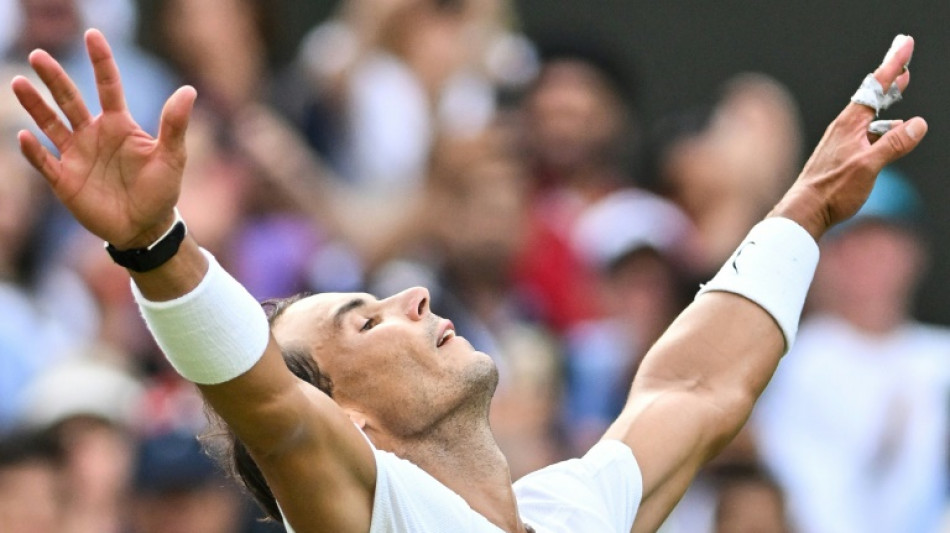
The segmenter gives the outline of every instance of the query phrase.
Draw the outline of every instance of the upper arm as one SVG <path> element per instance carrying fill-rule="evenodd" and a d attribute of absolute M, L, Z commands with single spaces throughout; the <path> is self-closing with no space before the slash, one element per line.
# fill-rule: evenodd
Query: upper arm
<path fill-rule="evenodd" d="M 617 421 L 608 430 L 604 438 L 620 439 L 630 446 L 640 466 L 643 477 L 643 499 L 633 531 L 652 531 L 658 527 L 679 500 L 702 465 L 728 443 L 745 422 L 756 399 L 774 371 L 784 347 L 784 339 L 772 318 L 759 306 L 741 297 L 726 293 L 709 293 L 699 298 L 678 318 L 647 355 L 634 382 L 628 402 Z"/>
<path fill-rule="evenodd" d="M 219 385 L 200 385 L 202 394 L 248 449 L 282 508 L 297 529 L 304 529 L 308 524 L 337 531 L 369 531 L 376 475 L 375 454 L 366 439 L 340 407 L 323 392 L 293 375 L 285 365 L 276 342 L 272 336 L 262 358 L 245 374 Z"/>

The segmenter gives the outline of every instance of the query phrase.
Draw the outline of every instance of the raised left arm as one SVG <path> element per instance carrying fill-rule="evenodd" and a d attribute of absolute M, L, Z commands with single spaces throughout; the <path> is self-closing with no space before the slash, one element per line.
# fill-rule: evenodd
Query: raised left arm
<path fill-rule="evenodd" d="M 851 102 L 831 124 L 800 175 L 769 216 L 789 219 L 766 221 L 767 232 L 752 233 L 711 284 L 676 320 L 643 359 L 624 410 L 604 438 L 621 440 L 631 447 L 643 474 L 643 498 L 633 531 L 652 531 L 661 525 L 702 465 L 717 454 L 741 428 L 794 336 L 798 317 L 817 257 L 816 242 L 829 227 L 853 215 L 866 200 L 880 169 L 914 149 L 928 128 L 923 118 L 892 122 L 890 131 L 879 137 L 867 132 L 876 110 Z M 910 81 L 907 65 L 913 50 L 913 39 L 907 38 L 896 41 L 874 76 L 883 88 L 895 83 L 902 92 Z M 754 287 L 745 293 L 720 282 L 720 275 Z M 776 298 L 778 291 L 788 291 L 791 277 L 798 277 L 797 289 Z"/>

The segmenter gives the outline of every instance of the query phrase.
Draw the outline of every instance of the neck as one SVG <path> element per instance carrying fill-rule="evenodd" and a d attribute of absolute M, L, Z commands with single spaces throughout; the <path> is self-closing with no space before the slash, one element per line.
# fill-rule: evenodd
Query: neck
<path fill-rule="evenodd" d="M 473 427 L 464 427 L 448 422 L 422 437 L 399 440 L 392 449 L 393 453 L 412 462 L 463 498 L 473 510 L 481 514 L 505 532 L 525 532 L 518 511 L 507 461 L 497 444 L 486 420 Z"/>

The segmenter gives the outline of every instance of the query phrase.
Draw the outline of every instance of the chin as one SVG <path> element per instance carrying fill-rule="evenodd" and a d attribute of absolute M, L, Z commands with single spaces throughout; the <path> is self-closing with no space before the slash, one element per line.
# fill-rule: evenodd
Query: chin
<path fill-rule="evenodd" d="M 469 366 L 467 374 L 467 380 L 471 388 L 471 393 L 484 396 L 489 402 L 497 387 L 499 379 L 498 369 L 493 359 L 483 352 L 475 352 L 476 358 L 474 362 Z"/>

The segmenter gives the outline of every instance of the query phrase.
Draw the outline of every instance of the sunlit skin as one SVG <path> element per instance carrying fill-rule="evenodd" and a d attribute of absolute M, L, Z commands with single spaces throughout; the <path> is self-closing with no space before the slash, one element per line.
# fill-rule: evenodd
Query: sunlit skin
<path fill-rule="evenodd" d="M 497 383 L 497 372 L 490 356 L 475 350 L 467 340 L 457 335 L 451 322 L 432 313 L 429 307 L 429 292 L 422 288 L 414 288 L 382 300 L 368 294 L 327 293 L 311 296 L 289 306 L 274 323 L 273 332 L 278 344 L 285 347 L 304 347 L 334 384 L 334 400 L 344 409 L 360 413 L 356 418 L 365 420 L 365 429 L 373 441 L 386 442 L 390 437 L 411 437 L 427 431 L 462 412 L 483 424 L 487 419 L 488 405 Z"/>
<path fill-rule="evenodd" d="M 259 358 L 247 372 L 219 384 L 198 386 L 205 398 L 248 449 L 296 532 L 364 533 L 370 530 L 377 478 L 375 456 L 356 426 L 361 426 L 378 447 L 401 454 L 458 494 L 473 510 L 508 533 L 525 533 L 506 462 L 485 421 L 495 373 L 490 360 L 457 337 L 438 347 L 442 323 L 430 313 L 426 291 L 416 288 L 380 302 L 365 295 L 323 295 L 290 307 Z M 741 428 L 784 353 L 785 341 L 773 318 L 754 302 L 733 293 L 714 292 L 698 297 L 675 321 L 644 358 L 623 411 L 603 437 L 629 445 L 642 473 L 642 499 L 632 531 L 655 531 L 679 499 L 702 465 L 719 451 Z M 12 83 L 16 98 L 60 153 L 56 157 L 28 130 L 18 134 L 21 151 L 75 218 L 91 232 L 120 249 L 142 248 L 157 240 L 172 225 L 186 161 L 185 134 L 197 93 L 188 86 L 173 93 L 163 111 L 157 138 L 140 129 L 125 106 L 124 91 L 110 47 L 99 31 L 86 32 L 86 46 L 95 71 L 102 113 L 93 117 L 71 79 L 47 52 L 32 52 L 30 62 L 50 91 L 68 126 L 28 79 L 17 76 Z M 928 131 L 922 117 L 898 122 L 880 138 L 866 133 L 875 111 L 849 103 L 828 129 L 798 179 L 770 214 L 794 220 L 816 241 L 835 224 L 853 215 L 867 199 L 879 169 L 912 151 Z M 191 234 L 172 258 L 155 270 L 130 275 L 143 296 L 155 303 L 176 299 L 194 290 L 207 274 L 210 263 Z M 283 360 L 280 343 L 302 343 L 340 387 L 340 403 L 292 374 Z M 883 87 L 906 88 L 911 77 L 906 68 L 915 43 L 909 38 L 898 43 L 874 74 Z M 356 298 L 366 298 L 341 319 L 341 331 L 325 337 L 336 313 Z"/>

